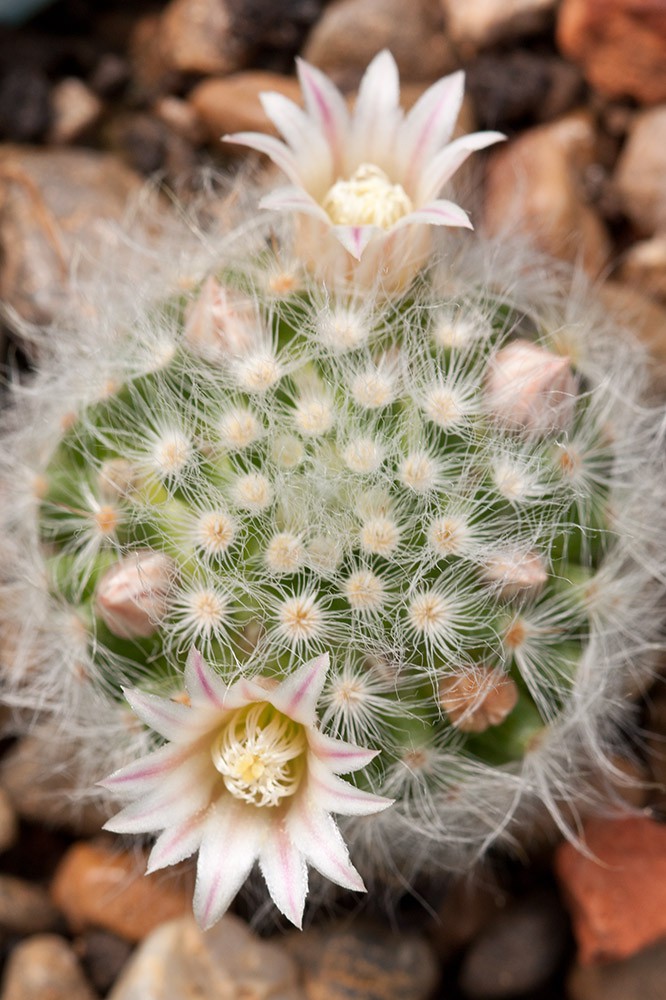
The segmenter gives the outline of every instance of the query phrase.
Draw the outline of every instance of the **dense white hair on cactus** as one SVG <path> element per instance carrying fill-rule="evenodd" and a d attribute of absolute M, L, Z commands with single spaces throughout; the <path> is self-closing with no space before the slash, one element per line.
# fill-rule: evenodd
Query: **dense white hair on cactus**
<path fill-rule="evenodd" d="M 297 266 L 289 220 L 251 215 L 239 193 L 240 226 L 227 214 L 217 234 L 185 225 L 147 254 L 132 240 L 81 293 L 90 306 L 38 340 L 43 361 L 34 377 L 12 386 L 13 403 L 3 415 L 4 447 L 0 456 L 0 527 L 6 559 L 0 584 L 6 700 L 51 746 L 67 738 L 75 748 L 80 792 L 109 770 L 146 754 L 156 739 L 127 711 L 120 685 L 178 699 L 183 695 L 184 656 L 193 640 L 203 647 L 224 684 L 263 674 L 267 683 L 282 682 L 308 657 L 329 651 L 332 659 L 319 705 L 321 733 L 382 751 L 358 776 L 359 788 L 399 798 L 386 812 L 339 823 L 360 870 L 370 878 L 385 863 L 408 879 L 434 866 L 463 866 L 494 841 L 511 846 L 520 822 L 545 807 L 559 822 L 593 793 L 598 771 L 607 770 L 628 683 L 642 682 L 661 642 L 656 611 L 664 594 L 665 474 L 657 459 L 663 439 L 662 415 L 648 405 L 641 353 L 597 306 L 582 280 L 522 249 L 444 235 L 438 253 L 404 298 L 388 298 L 380 280 L 358 290 L 322 285 Z M 570 359 L 580 385 L 571 426 L 540 438 L 490 420 L 482 394 L 486 374 L 498 352 L 521 337 Z M 95 609 L 95 587 L 110 565 L 145 547 L 161 552 L 174 563 L 164 620 L 154 636 L 133 641 L 110 637 Z M 520 689 L 515 728 L 498 726 L 493 736 L 507 763 L 493 764 L 482 733 L 469 736 L 448 723 L 437 699 L 442 676 L 481 670 L 508 672 Z M 184 311 L 210 276 L 244 296 L 261 319 L 261 343 L 253 355 L 202 357 L 184 340 Z M 549 578 L 535 587 L 519 587 L 510 569 L 537 552 Z M 420 479 L 407 465 L 417 457 L 432 463 Z"/>

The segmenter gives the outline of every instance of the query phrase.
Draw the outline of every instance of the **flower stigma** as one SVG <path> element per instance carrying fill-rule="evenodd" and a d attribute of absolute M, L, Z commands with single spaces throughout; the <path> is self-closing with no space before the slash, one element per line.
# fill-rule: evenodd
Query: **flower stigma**
<path fill-rule="evenodd" d="M 222 776 L 227 790 L 235 797 L 257 807 L 274 807 L 297 791 L 302 777 L 306 740 L 303 727 L 264 702 L 258 702 L 236 712 L 217 736 L 211 748 L 211 757 L 216 768 Z"/>
<path fill-rule="evenodd" d="M 338 180 L 330 189 L 322 201 L 322 206 L 335 225 L 374 225 L 387 230 L 414 209 L 410 199 L 401 184 L 392 184 L 385 172 L 373 164 L 362 163 L 348 180 Z"/>

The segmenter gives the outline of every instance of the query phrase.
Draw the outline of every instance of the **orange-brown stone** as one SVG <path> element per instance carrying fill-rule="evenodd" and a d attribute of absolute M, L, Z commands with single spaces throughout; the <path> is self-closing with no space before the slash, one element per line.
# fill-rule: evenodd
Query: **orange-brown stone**
<path fill-rule="evenodd" d="M 587 822 L 584 829 L 584 838 L 589 854 L 584 854 L 574 845 L 565 842 L 559 849 L 556 856 L 556 870 L 572 915 L 580 962 L 584 965 L 622 959 L 630 956 L 666 935 L 666 826 L 643 816 L 614 820 L 596 818 Z"/>
<path fill-rule="evenodd" d="M 103 841 L 75 843 L 65 854 L 56 871 L 51 887 L 52 899 L 65 916 L 71 928 L 78 933 L 91 926 L 101 927 L 131 941 L 140 941 L 156 927 L 166 921 L 190 912 L 191 908 L 191 888 L 185 886 L 182 880 L 160 872 L 145 876 L 145 857 L 141 854 L 122 851 Z"/>

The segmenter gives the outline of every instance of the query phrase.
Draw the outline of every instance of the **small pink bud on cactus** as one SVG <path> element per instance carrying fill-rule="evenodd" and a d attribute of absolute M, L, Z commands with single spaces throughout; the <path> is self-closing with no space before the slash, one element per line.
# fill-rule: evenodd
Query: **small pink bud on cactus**
<path fill-rule="evenodd" d="M 251 301 L 221 285 L 210 275 L 202 285 L 199 297 L 191 306 L 188 312 L 184 333 L 186 343 L 193 352 L 208 361 L 218 363 L 251 354 L 262 342 L 259 319 Z"/>
<path fill-rule="evenodd" d="M 514 708 L 518 700 L 518 690 L 514 680 L 499 670 L 487 667 L 480 667 L 472 671 L 466 671 L 444 677 L 440 682 L 439 691 L 440 704 L 454 726 L 462 732 L 473 733 L 482 733 L 492 726 L 497 726 L 503 722 Z"/>
<path fill-rule="evenodd" d="M 517 597 L 536 597 L 540 593 L 548 578 L 546 567 L 541 556 L 533 550 L 527 552 L 518 550 L 500 553 L 489 558 L 485 566 L 485 580 L 496 587 L 498 596 L 507 600 Z"/>
<path fill-rule="evenodd" d="M 578 390 L 578 381 L 571 369 L 569 359 L 555 354 L 544 348 L 524 340 L 516 340 L 500 350 L 495 358 L 486 380 L 486 399 L 489 410 L 496 419 L 513 429 L 522 429 L 541 435 L 566 429 L 571 422 Z"/>
<path fill-rule="evenodd" d="M 166 597 L 176 566 L 168 556 L 144 548 L 120 560 L 101 577 L 96 590 L 96 605 L 98 613 L 111 632 L 122 639 L 150 637 L 156 630 L 166 611 Z"/>

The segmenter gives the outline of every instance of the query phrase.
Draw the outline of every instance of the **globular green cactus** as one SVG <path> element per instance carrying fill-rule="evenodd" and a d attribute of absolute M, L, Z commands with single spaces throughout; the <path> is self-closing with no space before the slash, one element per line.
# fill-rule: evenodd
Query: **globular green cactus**
<path fill-rule="evenodd" d="M 163 831 L 151 864 L 157 868 L 200 850 L 197 913 L 204 924 L 218 918 L 258 857 L 274 902 L 298 924 L 306 891 L 305 862 L 343 886 L 362 888 L 330 813 L 349 816 L 341 825 L 356 865 L 369 878 L 397 866 L 409 879 L 433 865 L 466 864 L 492 842 L 517 836 L 519 824 L 544 807 L 559 821 L 609 774 L 629 681 L 649 670 L 659 631 L 654 611 L 663 589 L 663 470 L 656 458 L 662 415 L 645 404 L 643 355 L 595 304 L 580 281 L 522 251 L 454 230 L 432 246 L 430 227 L 448 205 L 448 227 L 466 222 L 447 201 L 419 206 L 403 172 L 395 186 L 376 132 L 340 181 L 319 196 L 328 224 L 292 192 L 264 199 L 284 215 L 243 210 L 236 231 L 180 244 L 161 281 L 138 270 L 115 302 L 93 290 L 92 319 L 65 332 L 8 416 L 7 455 L 3 460 L 2 531 L 7 553 L 5 629 L 14 653 L 7 669 L 6 698 L 77 749 L 82 786 L 165 741 L 167 745 L 110 778 L 112 792 L 135 801 L 108 826 L 121 832 Z M 427 111 L 451 99 L 451 80 L 401 125 L 416 143 Z M 364 102 L 394 70 L 386 54 L 370 68 Z M 342 114 L 322 77 L 303 67 L 306 96 L 318 91 Z M 492 140 L 467 137 L 439 171 Z M 269 103 L 279 123 L 301 128 L 306 115 Z M 279 160 L 277 139 L 253 142 Z M 444 132 L 428 152 L 435 164 Z M 353 770 L 354 783 L 331 776 Z"/>

